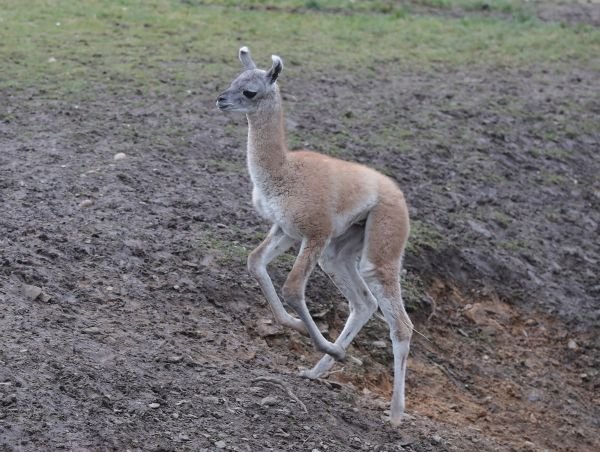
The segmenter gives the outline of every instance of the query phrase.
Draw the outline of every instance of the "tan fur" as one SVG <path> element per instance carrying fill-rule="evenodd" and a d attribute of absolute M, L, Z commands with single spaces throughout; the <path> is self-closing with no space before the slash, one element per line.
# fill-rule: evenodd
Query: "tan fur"
<path fill-rule="evenodd" d="M 259 283 L 277 320 L 283 324 L 309 335 L 318 349 L 328 354 L 312 369 L 303 373 L 310 378 L 317 378 L 326 373 L 334 363 L 332 358 L 344 360 L 345 349 L 379 305 L 389 325 L 395 358 L 395 375 L 391 414 L 391 421 L 398 424 L 404 412 L 404 379 L 412 326 L 401 299 L 400 280 L 401 260 L 409 234 L 409 214 L 403 194 L 391 179 L 366 166 L 341 160 L 306 150 L 289 152 L 286 143 L 281 98 L 275 80 L 282 67 L 281 59 L 273 56 L 273 66 L 269 72 L 256 70 L 247 48 L 241 48 L 240 59 L 247 68 L 218 99 L 217 105 L 224 110 L 246 111 L 249 126 L 247 155 L 249 172 L 253 183 L 253 202 L 258 212 L 273 225 L 265 241 L 249 255 L 248 267 Z M 346 325 L 334 344 L 323 337 L 307 309 L 304 294 L 307 281 L 318 262 L 350 302 L 351 313 Z M 273 286 L 265 266 L 295 243 L 300 243 L 300 252 L 282 290 L 283 299 L 300 315 L 298 320 L 287 313 Z M 249 100 L 245 94 L 248 89 L 257 93 Z"/>

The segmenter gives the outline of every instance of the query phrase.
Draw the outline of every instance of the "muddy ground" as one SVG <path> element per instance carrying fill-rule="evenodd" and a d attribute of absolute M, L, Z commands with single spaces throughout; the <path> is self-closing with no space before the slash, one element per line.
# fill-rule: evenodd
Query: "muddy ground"
<path fill-rule="evenodd" d="M 581 69 L 554 71 L 547 68 L 414 71 L 398 62 L 375 72 L 330 73 L 307 80 L 290 73 L 282 82 L 291 143 L 372 165 L 396 179 L 407 195 L 414 224 L 413 240 L 406 257 L 405 296 L 417 328 L 427 339 L 415 334 L 409 362 L 407 408 L 412 417 L 396 430 L 383 421 L 391 387 L 391 347 L 383 320 L 374 317 L 350 348 L 350 358 L 325 380 L 316 383 L 296 377 L 297 368 L 312 365 L 319 357 L 306 338 L 273 325 L 266 303 L 245 268 L 245 257 L 269 228 L 252 210 L 244 153 L 245 119 L 216 112 L 213 98 L 237 71 L 233 60 L 231 72 L 219 80 L 202 81 L 192 93 L 115 92 L 95 85 L 82 101 L 50 100 L 42 91 L 1 92 L 0 153 L 0 450 L 263 450 L 380 451 L 478 450 L 596 450 L 600 449 L 599 230 L 600 183 L 598 74 Z M 340 331 L 348 309 L 332 284 L 317 271 L 308 288 L 311 309 L 332 338 Z M 287 255 L 272 268 L 275 282 L 280 285 L 293 257 Z M 275 377 L 305 405 L 306 410 L 278 384 L 254 379 Z"/>

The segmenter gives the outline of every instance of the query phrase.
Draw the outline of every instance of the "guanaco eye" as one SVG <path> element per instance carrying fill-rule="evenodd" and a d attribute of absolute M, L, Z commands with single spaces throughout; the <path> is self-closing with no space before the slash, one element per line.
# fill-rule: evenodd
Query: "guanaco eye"
<path fill-rule="evenodd" d="M 250 99 L 254 98 L 256 96 L 257 92 L 246 90 L 244 90 L 243 93 L 244 96 Z"/>

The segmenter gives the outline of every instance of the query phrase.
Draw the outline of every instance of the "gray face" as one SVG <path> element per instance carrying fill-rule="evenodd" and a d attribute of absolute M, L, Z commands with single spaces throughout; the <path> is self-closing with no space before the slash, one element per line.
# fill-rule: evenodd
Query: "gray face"
<path fill-rule="evenodd" d="M 246 70 L 239 75 L 231 84 L 230 87 L 218 96 L 216 104 L 219 109 L 223 111 L 229 111 L 249 113 L 255 112 L 263 101 L 271 99 L 275 92 L 275 83 L 279 74 L 283 67 L 281 59 L 278 56 L 272 55 L 273 65 L 269 71 L 257 69 L 251 58 L 249 50 L 245 47 L 240 48 L 239 58 Z"/>

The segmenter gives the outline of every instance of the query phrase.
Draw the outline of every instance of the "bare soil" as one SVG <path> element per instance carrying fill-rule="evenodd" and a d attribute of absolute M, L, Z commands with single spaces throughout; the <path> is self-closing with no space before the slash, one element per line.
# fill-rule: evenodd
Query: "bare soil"
<path fill-rule="evenodd" d="M 418 330 L 426 336 L 414 335 L 408 378 L 408 410 L 412 417 L 400 428 L 391 428 L 383 419 L 391 388 L 391 347 L 384 321 L 374 317 L 349 350 L 350 358 L 320 383 L 298 378 L 297 368 L 319 360 L 308 339 L 274 325 L 264 299 L 245 269 L 245 256 L 269 228 L 253 212 L 244 159 L 245 119 L 216 112 L 213 98 L 229 79 L 205 82 L 193 93 L 113 92 L 98 85 L 79 101 L 53 100 L 38 91 L 0 93 L 3 119 L 0 123 L 0 450 L 110 449 L 157 450 L 344 450 L 416 451 L 461 450 L 538 450 L 591 451 L 600 449 L 599 231 L 600 182 L 598 74 L 576 69 L 560 73 L 543 69 L 458 71 L 439 67 L 437 72 L 416 73 L 398 63 L 397 67 L 301 79 L 292 71 L 282 81 L 292 142 L 378 167 L 396 179 L 407 195 L 415 225 L 414 240 L 406 258 L 406 297 Z M 340 331 L 348 311 L 342 298 L 318 271 L 309 288 L 312 310 L 332 338 Z M 290 264 L 288 257 L 273 267 L 274 280 L 280 285 Z M 306 411 L 279 385 L 254 379 L 265 376 L 277 379 L 306 405 Z"/>

